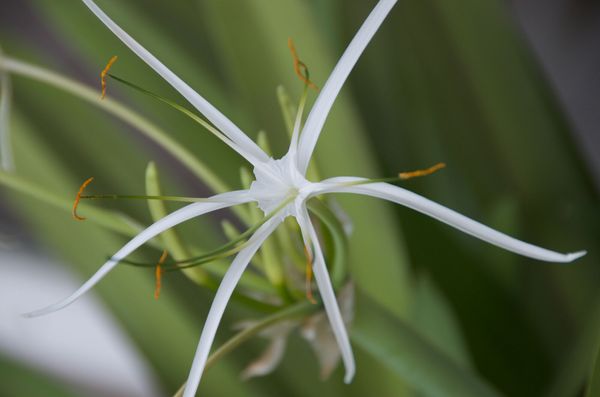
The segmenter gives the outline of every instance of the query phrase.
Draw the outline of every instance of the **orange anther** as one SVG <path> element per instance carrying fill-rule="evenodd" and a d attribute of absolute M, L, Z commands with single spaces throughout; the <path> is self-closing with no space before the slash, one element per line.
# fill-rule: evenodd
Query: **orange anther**
<path fill-rule="evenodd" d="M 163 271 L 162 266 L 166 259 L 168 254 L 167 250 L 163 250 L 162 254 L 156 266 L 155 275 L 156 282 L 155 286 L 154 297 L 155 299 L 159 299 L 161 290 L 162 275 Z"/>
<path fill-rule="evenodd" d="M 106 95 L 106 89 L 107 85 L 106 80 L 106 76 L 108 75 L 109 71 L 113 64 L 117 61 L 118 57 L 116 55 L 112 57 L 111 57 L 106 66 L 102 71 L 100 75 L 101 77 L 101 88 L 102 92 L 101 95 L 101 99 L 104 99 Z"/>
<path fill-rule="evenodd" d="M 86 219 L 85 217 L 82 217 L 77 214 L 77 210 L 82 194 L 87 186 L 88 185 L 92 182 L 94 178 L 92 176 L 83 182 L 83 183 L 80 187 L 75 199 L 72 210 L 72 215 L 75 220 L 82 221 Z"/>
<path fill-rule="evenodd" d="M 300 60 L 297 54 L 293 40 L 290 37 L 288 40 L 288 46 L 292 55 L 294 63 L 294 70 L 297 75 L 306 85 L 317 91 L 320 89 L 309 79 L 309 74 L 307 66 Z"/>
<path fill-rule="evenodd" d="M 312 267 L 313 259 L 308 247 L 304 246 L 304 252 L 307 260 L 306 263 L 306 278 L 305 282 L 306 296 L 309 302 L 313 304 L 317 303 L 313 295 L 312 288 L 312 280 L 313 272 Z"/>
<path fill-rule="evenodd" d="M 439 163 L 427 169 L 413 171 L 411 172 L 403 172 L 398 174 L 399 178 L 402 180 L 406 180 L 411 179 L 416 177 L 420 177 L 429 175 L 437 171 L 446 167 L 446 163 Z"/>

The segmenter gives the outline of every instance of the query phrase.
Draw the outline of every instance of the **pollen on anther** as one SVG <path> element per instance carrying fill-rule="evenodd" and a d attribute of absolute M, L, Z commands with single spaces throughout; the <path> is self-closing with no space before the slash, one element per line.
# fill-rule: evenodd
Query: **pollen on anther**
<path fill-rule="evenodd" d="M 168 254 L 167 250 L 163 250 L 163 252 L 156 266 L 155 273 L 155 286 L 154 297 L 156 300 L 159 299 L 161 290 L 162 282 L 162 275 L 163 271 L 162 266 L 164 263 L 166 259 Z"/>
<path fill-rule="evenodd" d="M 106 66 L 102 71 L 100 75 L 101 79 L 101 99 L 104 99 L 106 95 L 106 86 L 107 88 L 106 77 L 110 70 L 110 69 L 117 60 L 118 56 L 114 55 L 116 56 L 111 57 Z"/>
<path fill-rule="evenodd" d="M 82 217 L 77 214 L 77 209 L 81 199 L 81 197 L 85 189 L 94 179 L 95 178 L 91 177 L 89 178 L 83 182 L 79 189 L 74 202 L 72 210 L 72 215 L 75 220 L 82 221 L 86 219 L 85 217 Z"/>
<path fill-rule="evenodd" d="M 432 174 L 437 171 L 446 167 L 446 163 L 438 163 L 433 166 L 426 169 L 412 171 L 410 172 L 403 172 L 398 174 L 398 176 L 401 180 L 405 180 L 412 179 L 412 178 L 426 176 Z"/>
<path fill-rule="evenodd" d="M 304 63 L 299 59 L 293 40 L 290 38 L 288 38 L 288 46 L 292 55 L 294 64 L 294 70 L 297 76 L 309 87 L 319 92 L 319 88 L 309 79 L 309 73 L 308 68 L 305 63 Z"/>

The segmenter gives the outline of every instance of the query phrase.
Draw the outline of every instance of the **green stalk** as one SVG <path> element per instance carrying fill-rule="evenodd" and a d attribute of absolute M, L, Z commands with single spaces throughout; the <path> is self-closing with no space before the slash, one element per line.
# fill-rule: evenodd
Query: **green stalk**
<path fill-rule="evenodd" d="M 317 216 L 330 234 L 332 239 L 331 258 L 328 258 L 328 261 L 331 265 L 331 278 L 335 290 L 339 289 L 343 284 L 346 279 L 347 273 L 347 265 L 348 240 L 342 226 L 336 216 L 327 205 L 318 199 L 313 199 L 308 202 L 308 208 L 313 214 Z"/>
<path fill-rule="evenodd" d="M 226 342 L 209 356 L 205 366 L 205 371 L 216 363 L 222 358 L 245 342 L 254 337 L 267 328 L 282 321 L 288 320 L 307 315 L 314 312 L 322 306 L 306 302 L 302 302 L 288 307 L 265 318 L 253 326 L 245 329 L 237 334 Z M 175 397 L 181 397 L 183 394 L 185 382 L 174 396 Z"/>

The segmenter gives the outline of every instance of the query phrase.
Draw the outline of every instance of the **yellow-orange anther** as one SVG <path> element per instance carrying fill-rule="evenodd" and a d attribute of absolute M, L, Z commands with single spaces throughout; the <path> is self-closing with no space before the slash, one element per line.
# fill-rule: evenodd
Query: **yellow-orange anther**
<path fill-rule="evenodd" d="M 106 77 L 108 74 L 110 69 L 117 60 L 119 58 L 115 55 L 115 56 L 111 57 L 106 66 L 102 71 L 100 75 L 101 77 L 101 99 L 104 99 L 106 95 L 106 89 L 107 85 L 106 81 Z"/>
<path fill-rule="evenodd" d="M 155 286 L 154 297 L 155 299 L 159 299 L 161 290 L 162 279 L 162 275 L 163 271 L 162 266 L 166 259 L 168 254 L 167 250 L 163 250 L 162 254 L 157 264 L 155 272 L 155 279 L 156 281 Z"/>
<path fill-rule="evenodd" d="M 306 85 L 315 90 L 318 91 L 319 89 L 309 78 L 308 68 L 299 58 L 293 41 L 290 37 L 288 40 L 288 46 L 292 55 L 294 63 L 294 70 L 297 75 Z"/>
<path fill-rule="evenodd" d="M 403 172 L 398 174 L 399 178 L 402 180 L 406 180 L 411 179 L 416 177 L 420 177 L 429 175 L 437 171 L 446 167 L 446 163 L 439 163 L 435 165 L 426 169 L 413 171 L 409 172 Z"/>
<path fill-rule="evenodd" d="M 304 252 L 307 260 L 306 263 L 306 278 L 305 282 L 306 296 L 309 302 L 313 304 L 317 303 L 313 295 L 312 288 L 312 281 L 313 273 L 312 266 L 313 260 L 312 255 L 307 247 L 305 245 Z"/>
<path fill-rule="evenodd" d="M 94 178 L 92 177 L 91 177 L 86 180 L 83 183 L 80 187 L 75 199 L 72 210 L 72 215 L 75 220 L 82 221 L 86 219 L 85 217 L 82 217 L 77 214 L 77 209 L 83 193 L 86 187 L 92 182 Z"/>

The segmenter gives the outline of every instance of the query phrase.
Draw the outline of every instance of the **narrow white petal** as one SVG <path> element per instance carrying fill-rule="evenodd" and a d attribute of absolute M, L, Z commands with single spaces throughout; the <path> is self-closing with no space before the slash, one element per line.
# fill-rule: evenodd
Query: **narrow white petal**
<path fill-rule="evenodd" d="M 243 192 L 232 192 L 221 195 L 214 196 L 215 201 L 219 197 L 223 197 L 223 201 L 200 202 L 194 203 L 184 207 L 172 213 L 156 222 L 141 232 L 126 244 L 89 279 L 76 291 L 68 297 L 56 303 L 41 309 L 28 313 L 24 314 L 25 317 L 35 317 L 47 314 L 61 309 L 71 304 L 88 291 L 107 275 L 119 262 L 145 243 L 166 230 L 192 218 L 214 211 L 244 202 L 248 202 L 247 195 Z"/>
<path fill-rule="evenodd" d="M 338 62 L 321 91 L 307 119 L 300 138 L 298 157 L 300 171 L 304 174 L 306 170 L 316 144 L 326 119 L 344 83 L 366 47 L 396 2 L 396 0 L 380 0 L 362 25 Z"/>
<path fill-rule="evenodd" d="M 257 161 L 264 161 L 269 158 L 261 149 L 230 120 L 175 74 L 120 27 L 91 0 L 82 0 L 85 4 L 115 35 L 137 55 L 161 76 L 195 107 L 202 114 L 237 145 L 237 151 L 244 157 L 253 164 Z"/>
<path fill-rule="evenodd" d="M 516 239 L 482 224 L 419 195 L 399 187 L 384 183 L 376 183 L 348 186 L 342 185 L 349 182 L 365 180 L 361 178 L 342 177 L 344 178 L 334 178 L 321 182 L 320 189 L 313 194 L 332 193 L 336 192 L 343 193 L 353 193 L 377 197 L 400 204 L 425 214 L 475 237 L 507 250 L 527 257 L 550 262 L 570 262 L 586 254 L 586 251 L 564 254 L 545 249 Z"/>
<path fill-rule="evenodd" d="M 225 275 L 216 293 L 205 323 L 186 384 L 183 397 L 194 397 L 196 393 L 218 327 L 228 302 L 238 282 L 251 259 L 265 240 L 275 229 L 281 221 L 277 216 L 268 221 L 260 227 L 250 239 L 247 246 L 238 253 Z"/>
<path fill-rule="evenodd" d="M 305 207 L 302 212 L 298 214 L 297 219 L 302 231 L 307 246 L 312 245 L 314 252 L 314 258 L 313 269 L 316 282 L 334 335 L 337 341 L 342 357 L 346 371 L 344 380 L 347 384 L 351 382 L 355 373 L 355 361 L 345 325 L 336 298 L 327 269 L 323 253 L 318 238 L 317 234 L 311 222 Z"/>

